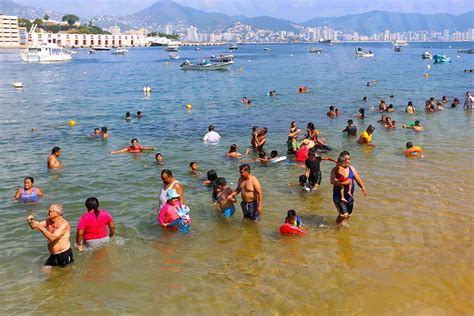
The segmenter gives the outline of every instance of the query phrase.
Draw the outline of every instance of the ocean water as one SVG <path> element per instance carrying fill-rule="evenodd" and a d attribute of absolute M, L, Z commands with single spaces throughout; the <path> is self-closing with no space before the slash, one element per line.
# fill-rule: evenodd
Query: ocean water
<path fill-rule="evenodd" d="M 474 74 L 462 70 L 474 68 L 474 55 L 456 54 L 457 48 L 471 48 L 474 43 L 412 43 L 401 53 L 394 53 L 388 44 L 368 44 L 362 46 L 375 52 L 376 58 L 358 59 L 353 55 L 356 45 L 344 44 L 330 46 L 320 55 L 307 53 L 307 45 L 269 45 L 271 52 L 260 45 L 243 45 L 235 52 L 236 63 L 229 71 L 207 72 L 182 71 L 178 65 L 186 58 L 195 60 L 226 51 L 223 47 L 181 49 L 181 61 L 170 61 L 162 48 L 131 48 L 127 56 L 114 56 L 107 52 L 90 55 L 83 49 L 67 64 L 22 64 L 16 51 L 0 51 L 0 213 L 0 312 L 5 313 L 96 313 L 103 311 L 112 314 L 327 314 L 336 315 L 397 314 L 449 315 L 473 313 L 472 189 L 474 173 L 473 113 L 459 108 L 433 113 L 423 113 L 424 99 L 459 98 L 463 103 L 466 90 L 474 90 Z M 251 126 L 266 126 L 269 130 L 265 149 L 286 154 L 286 134 L 293 119 L 303 128 L 312 120 L 334 150 L 326 155 L 336 159 L 341 150 L 349 150 L 352 161 L 368 189 L 367 197 L 356 187 L 354 212 L 348 228 L 335 228 L 336 213 L 328 176 L 333 164 L 322 161 L 323 182 L 318 192 L 303 195 L 298 188 L 286 186 L 305 171 L 299 165 L 285 162 L 269 166 L 252 165 L 252 171 L 263 184 L 264 210 L 261 222 L 253 223 L 242 219 L 240 207 L 229 221 L 221 217 L 211 205 L 211 191 L 200 184 L 207 170 L 214 169 L 235 188 L 239 162 L 223 158 L 231 143 L 236 143 L 242 153 L 249 144 Z M 43 219 L 50 203 L 62 203 L 65 208 L 65 217 L 72 224 L 71 242 L 87 197 L 97 196 L 101 207 L 109 210 L 117 225 L 116 239 L 108 246 L 93 252 L 75 253 L 75 264 L 44 274 L 40 270 L 48 256 L 45 237 L 27 227 L 23 217 L 31 213 Z M 161 168 L 169 168 L 184 186 L 184 197 L 193 221 L 190 235 L 171 234 L 162 230 L 156 222 Z M 420 119 L 426 130 L 420 133 L 400 128 L 386 131 L 377 122 L 381 114 L 368 112 L 370 104 L 377 107 L 380 97 L 395 105 L 394 119 L 400 124 Z M 361 106 L 366 109 L 367 119 L 353 119 L 360 132 L 373 123 L 375 150 L 363 147 L 341 133 L 347 121 Z M 25 176 L 33 176 L 45 195 L 40 204 L 26 205 L 10 199 Z M 294 208 L 310 232 L 305 237 L 282 237 L 277 233 L 288 209 Z M 165 166 L 154 165 L 154 153 L 109 155 L 111 151 L 125 147 L 136 136 L 142 146 L 156 146 L 164 156 Z M 53 146 L 62 147 L 61 162 L 67 167 L 59 172 L 47 171 L 46 160 Z M 211 123 L 222 136 L 221 144 L 209 147 L 200 141 Z M 425 159 L 406 159 L 403 154 L 407 140 L 424 149 Z M 437 65 L 420 58 L 423 51 L 451 56 L 453 63 Z M 95 127 L 108 126 L 110 138 L 105 142 L 89 137 Z M 190 161 L 197 161 L 203 174 L 200 179 L 189 176 Z M 334 120 L 326 117 L 329 104 L 342 110 L 342 116 Z M 142 111 L 145 117 L 125 123 L 124 112 Z M 407 115 L 403 110 L 410 99 L 419 112 Z M 254 97 L 254 106 L 241 105 L 241 96 Z M 10 84 L 21 80 L 25 88 L 18 92 Z M 153 89 L 151 96 L 144 96 L 142 89 L 148 83 Z M 310 88 L 307 94 L 296 93 L 301 84 Z M 275 97 L 265 96 L 273 88 L 279 94 Z M 74 128 L 66 125 L 71 118 L 78 123 Z M 369 103 L 361 102 L 368 95 Z"/>

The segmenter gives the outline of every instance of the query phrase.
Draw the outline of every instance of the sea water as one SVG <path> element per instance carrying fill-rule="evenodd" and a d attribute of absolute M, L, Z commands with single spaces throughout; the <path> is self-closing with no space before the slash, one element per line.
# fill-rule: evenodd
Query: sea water
<path fill-rule="evenodd" d="M 412 43 L 396 54 L 388 44 L 363 44 L 364 49 L 375 51 L 375 58 L 356 59 L 354 44 L 326 46 L 323 54 L 310 54 L 306 45 L 270 45 L 271 52 L 258 45 L 241 45 L 235 53 L 236 63 L 227 71 L 182 71 L 178 65 L 184 59 L 198 61 L 213 54 L 226 53 L 226 47 L 207 47 L 196 53 L 192 48 L 181 48 L 181 61 L 170 60 L 162 48 L 131 48 L 126 56 L 114 56 L 105 51 L 90 55 L 83 49 L 68 63 L 46 64 L 21 63 L 16 51 L 0 52 L 0 197 L 1 201 L 0 242 L 0 310 L 4 313 L 83 313 L 238 314 L 313 313 L 330 314 L 465 314 L 473 312 L 472 192 L 474 142 L 472 112 L 456 108 L 429 114 L 423 111 L 424 101 L 430 97 L 464 100 L 465 91 L 473 89 L 474 75 L 462 71 L 474 67 L 474 56 L 455 52 L 460 48 L 470 48 L 472 43 Z M 354 165 L 368 189 L 367 197 L 356 187 L 354 212 L 349 227 L 337 230 L 329 176 L 333 163 L 322 161 L 323 181 L 319 190 L 308 195 L 286 184 L 297 182 L 304 169 L 298 164 L 283 162 L 266 166 L 252 164 L 252 173 L 258 177 L 263 187 L 263 214 L 260 223 L 244 221 L 237 203 L 237 212 L 229 221 L 218 214 L 211 205 L 211 190 L 200 184 L 207 170 L 214 169 L 234 188 L 237 182 L 239 162 L 223 158 L 232 142 L 243 152 L 249 146 L 251 126 L 268 127 L 266 150 L 286 154 L 287 130 L 294 119 L 303 130 L 311 120 L 334 150 L 326 155 L 335 159 L 341 150 L 349 150 Z M 84 202 L 90 195 L 99 198 L 101 208 L 109 210 L 117 226 L 113 243 L 97 251 L 75 252 L 75 263 L 65 268 L 56 268 L 48 275 L 40 271 L 48 255 L 44 236 L 29 229 L 23 218 L 30 213 L 44 219 L 50 203 L 62 203 L 65 208 L 64 217 L 70 221 L 72 242 L 80 215 L 85 211 Z M 168 168 L 183 185 L 185 203 L 191 207 L 192 226 L 189 234 L 172 234 L 161 229 L 156 221 L 161 169 Z M 366 120 L 353 119 L 360 133 L 370 124 L 375 125 L 374 149 L 363 147 L 341 133 L 348 119 L 362 107 L 366 109 Z M 40 204 L 26 205 L 10 199 L 25 176 L 33 176 L 45 195 Z M 309 231 L 306 236 L 296 238 L 279 236 L 278 229 L 288 209 L 295 209 Z M 369 113 L 370 105 L 377 107 L 381 97 L 394 104 L 398 129 L 385 131 L 378 122 L 381 113 Z M 114 150 L 126 147 L 135 136 L 142 146 L 157 146 L 159 150 L 140 154 L 109 154 Z M 46 160 L 54 145 L 62 148 L 60 160 L 66 169 L 56 172 L 47 170 Z M 219 145 L 205 145 L 200 141 L 211 123 L 223 137 Z M 453 63 L 436 65 L 420 57 L 424 51 L 451 56 Z M 407 159 L 403 154 L 408 140 L 424 149 L 424 159 Z M 111 137 L 106 141 L 89 137 L 95 127 L 107 126 Z M 426 128 L 421 134 L 399 127 L 418 118 Z M 330 104 L 343 111 L 341 117 L 331 120 L 325 115 Z M 189 176 L 189 162 L 198 161 L 202 177 Z M 123 118 L 125 113 L 143 111 L 145 117 L 126 122 Z M 404 114 L 404 108 L 411 99 L 418 112 L 413 115 Z M 164 166 L 153 163 L 156 151 L 164 155 Z M 253 98 L 254 106 L 242 105 L 241 97 Z M 21 80 L 25 89 L 15 90 L 10 83 Z M 146 83 L 154 89 L 148 97 L 141 90 Z M 273 98 L 265 95 L 273 88 L 279 94 Z M 307 94 L 298 94 L 299 85 L 309 89 Z M 68 126 L 68 120 L 76 120 L 76 127 Z"/>

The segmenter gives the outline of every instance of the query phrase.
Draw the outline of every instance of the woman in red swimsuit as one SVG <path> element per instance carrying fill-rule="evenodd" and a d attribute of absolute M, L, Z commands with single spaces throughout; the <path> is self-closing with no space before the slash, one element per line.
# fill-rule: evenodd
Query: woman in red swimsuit
<path fill-rule="evenodd" d="M 144 147 L 139 145 L 138 143 L 138 139 L 134 138 L 131 141 L 131 146 L 118 150 L 110 152 L 112 153 L 110 154 L 114 154 L 126 152 L 135 153 L 139 153 L 145 150 L 157 150 L 157 147 Z"/>

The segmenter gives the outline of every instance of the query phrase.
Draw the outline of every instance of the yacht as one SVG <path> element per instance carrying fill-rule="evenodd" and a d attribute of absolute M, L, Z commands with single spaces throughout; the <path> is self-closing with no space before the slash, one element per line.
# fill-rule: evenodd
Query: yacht
<path fill-rule="evenodd" d="M 51 43 L 47 43 L 37 47 L 30 47 L 20 51 L 20 56 L 23 61 L 28 62 L 59 62 L 68 61 L 72 59 L 71 54 L 66 52 L 63 48 Z"/>
<path fill-rule="evenodd" d="M 113 52 L 112 50 L 112 54 L 115 55 L 124 55 L 128 52 L 125 48 L 121 47 L 117 47 Z"/>
<path fill-rule="evenodd" d="M 92 51 L 93 50 L 97 52 L 98 51 L 110 51 L 111 49 L 110 47 L 102 46 L 96 46 L 92 47 Z"/>
<path fill-rule="evenodd" d="M 179 45 L 177 44 L 168 44 L 165 49 L 166 52 L 178 52 L 179 50 Z"/>

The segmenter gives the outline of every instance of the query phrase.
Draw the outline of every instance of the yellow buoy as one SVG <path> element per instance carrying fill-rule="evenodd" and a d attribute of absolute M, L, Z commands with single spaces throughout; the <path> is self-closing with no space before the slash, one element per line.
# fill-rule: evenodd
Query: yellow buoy
<path fill-rule="evenodd" d="M 192 105 L 191 104 L 187 104 L 186 107 L 188 110 L 192 109 Z"/>
<path fill-rule="evenodd" d="M 70 127 L 71 126 L 72 127 L 76 125 L 76 122 L 74 120 L 70 120 L 68 123 Z"/>
<path fill-rule="evenodd" d="M 426 72 L 424 76 L 425 78 L 426 80 L 429 76 L 428 72 L 427 74 Z"/>
<path fill-rule="evenodd" d="M 372 80 L 373 83 L 376 83 L 376 80 Z"/>

